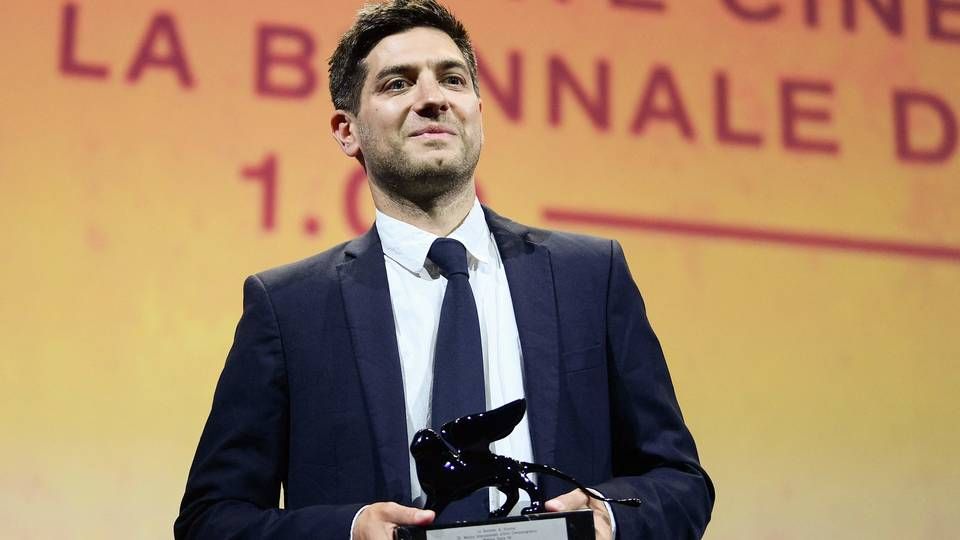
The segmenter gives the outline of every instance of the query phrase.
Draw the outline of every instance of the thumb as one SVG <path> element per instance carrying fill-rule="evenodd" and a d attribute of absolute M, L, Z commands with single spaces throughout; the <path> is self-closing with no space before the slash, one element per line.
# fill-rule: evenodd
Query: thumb
<path fill-rule="evenodd" d="M 398 525 L 428 525 L 433 522 L 436 514 L 432 511 L 404 506 L 394 503 L 387 506 L 384 510 L 384 516 L 388 522 L 394 523 Z"/>
<path fill-rule="evenodd" d="M 577 489 L 550 500 L 545 503 L 545 507 L 548 511 L 555 512 L 569 511 L 587 507 L 588 501 L 586 495 Z"/>

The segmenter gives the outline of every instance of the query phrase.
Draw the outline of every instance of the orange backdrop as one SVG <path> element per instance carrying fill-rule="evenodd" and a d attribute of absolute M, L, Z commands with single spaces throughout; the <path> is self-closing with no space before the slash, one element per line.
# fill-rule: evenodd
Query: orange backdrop
<path fill-rule="evenodd" d="M 960 2 L 953 0 L 462 0 L 449 3 L 469 26 L 480 54 L 487 142 L 478 173 L 484 200 L 500 212 L 530 224 L 614 237 L 622 241 L 670 363 L 682 406 L 719 493 L 708 539 L 945 538 L 952 534 L 957 516 L 960 324 L 960 152 L 957 141 L 960 95 Z M 373 214 L 361 176 L 329 139 L 325 62 L 357 6 L 352 2 L 7 0 L 0 11 L 0 227 L 3 233 L 0 316 L 4 347 L 0 401 L 0 536 L 7 538 L 169 538 L 189 465 L 240 310 L 241 284 L 245 275 L 317 252 L 368 227 Z"/>

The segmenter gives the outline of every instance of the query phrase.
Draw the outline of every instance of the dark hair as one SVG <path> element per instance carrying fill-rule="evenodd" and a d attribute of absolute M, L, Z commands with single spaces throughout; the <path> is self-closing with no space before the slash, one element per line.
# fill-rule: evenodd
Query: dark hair
<path fill-rule="evenodd" d="M 466 60 L 475 91 L 479 95 L 476 59 L 468 34 L 462 23 L 454 17 L 452 13 L 434 0 L 390 0 L 379 4 L 368 4 L 361 8 L 353 25 L 340 39 L 337 48 L 329 60 L 329 84 L 331 96 L 335 108 L 357 113 L 359 109 L 361 92 L 367 73 L 365 58 L 381 39 L 417 27 L 431 27 L 445 32 L 454 42 Z"/>

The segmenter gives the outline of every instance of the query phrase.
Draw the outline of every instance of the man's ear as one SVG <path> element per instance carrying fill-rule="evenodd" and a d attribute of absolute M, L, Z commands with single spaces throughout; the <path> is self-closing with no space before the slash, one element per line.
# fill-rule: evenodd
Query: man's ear
<path fill-rule="evenodd" d="M 356 130 L 356 125 L 352 114 L 346 111 L 337 109 L 331 118 L 331 126 L 332 134 L 343 152 L 350 157 L 357 157 L 360 151 Z"/>

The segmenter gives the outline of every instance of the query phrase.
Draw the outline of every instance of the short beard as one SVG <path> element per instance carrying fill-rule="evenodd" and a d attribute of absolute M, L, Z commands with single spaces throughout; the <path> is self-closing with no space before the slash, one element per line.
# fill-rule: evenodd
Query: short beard
<path fill-rule="evenodd" d="M 365 155 L 363 162 L 369 177 L 386 195 L 403 205 L 413 204 L 422 210 L 427 211 L 442 205 L 447 200 L 461 193 L 464 188 L 470 184 L 479 159 L 479 150 L 470 154 L 469 150 L 461 158 L 439 164 L 428 162 L 412 164 L 405 154 L 399 152 L 384 156 L 377 156 L 374 160 Z"/>

